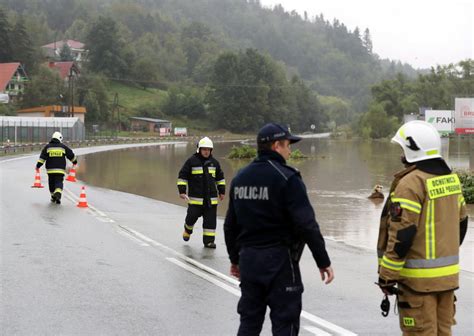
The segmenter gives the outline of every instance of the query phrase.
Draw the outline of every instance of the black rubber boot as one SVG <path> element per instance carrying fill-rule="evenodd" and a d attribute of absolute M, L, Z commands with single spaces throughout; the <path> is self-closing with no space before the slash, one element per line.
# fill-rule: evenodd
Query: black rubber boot
<path fill-rule="evenodd" d="M 61 193 L 57 192 L 54 193 L 52 198 L 54 198 L 56 203 L 57 204 L 61 204 Z"/>

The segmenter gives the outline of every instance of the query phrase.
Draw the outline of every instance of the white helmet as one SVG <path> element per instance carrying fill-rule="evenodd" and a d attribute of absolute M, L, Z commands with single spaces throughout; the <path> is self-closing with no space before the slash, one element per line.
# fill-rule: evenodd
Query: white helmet
<path fill-rule="evenodd" d="M 407 162 L 411 163 L 434 158 L 441 158 L 441 142 L 439 133 L 431 124 L 424 121 L 416 120 L 405 123 L 400 128 L 392 139 L 392 143 L 397 143 L 402 147 Z"/>
<path fill-rule="evenodd" d="M 63 139 L 63 138 L 62 134 L 59 132 L 57 131 L 53 133 L 52 138 L 52 139 L 56 139 L 60 141 L 61 143 Z"/>
<path fill-rule="evenodd" d="M 201 147 L 202 148 L 208 148 L 213 149 L 213 143 L 211 139 L 207 137 L 205 137 L 198 141 L 197 151 L 195 152 L 199 153 Z"/>

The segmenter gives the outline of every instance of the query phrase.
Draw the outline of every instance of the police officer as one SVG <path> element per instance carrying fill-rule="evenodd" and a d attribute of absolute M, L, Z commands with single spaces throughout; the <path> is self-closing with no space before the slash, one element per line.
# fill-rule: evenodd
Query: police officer
<path fill-rule="evenodd" d="M 205 247 L 210 248 L 216 248 L 215 240 L 216 218 L 216 212 L 218 199 L 223 200 L 225 195 L 225 181 L 223 172 L 218 161 L 212 156 L 213 142 L 207 136 L 198 141 L 197 152 L 187 160 L 179 172 L 177 185 L 180 197 L 188 202 L 188 208 L 184 226 L 183 240 L 188 241 L 193 231 L 194 226 L 199 217 L 203 216 L 203 242 Z"/>
<path fill-rule="evenodd" d="M 452 172 L 441 156 L 441 142 L 437 130 L 430 124 L 423 121 L 412 121 L 403 125 L 391 140 L 401 146 L 403 150 L 402 160 L 406 168 L 395 175 L 388 199 L 383 210 L 380 225 L 378 244 L 379 268 L 379 285 L 384 293 L 390 295 L 398 292 L 398 302 L 400 325 L 403 335 L 451 335 L 451 327 L 454 323 L 455 305 L 454 290 L 459 287 L 459 247 L 465 237 L 468 221 L 465 204 L 458 176 Z"/>
<path fill-rule="evenodd" d="M 73 164 L 77 164 L 77 158 L 74 153 L 69 147 L 62 143 L 63 137 L 61 133 L 56 131 L 53 134 L 50 142 L 43 148 L 36 165 L 36 169 L 38 172 L 40 168 L 46 161 L 46 167 L 48 178 L 49 189 L 51 196 L 51 202 L 58 204 L 60 205 L 63 188 L 64 175 L 66 174 L 66 158 L 70 160 Z"/>
<path fill-rule="evenodd" d="M 238 305 L 240 320 L 238 335 L 259 335 L 263 324 L 267 304 L 271 310 L 272 331 L 274 335 L 297 335 L 299 330 L 299 319 L 302 306 L 302 299 L 303 286 L 298 263 L 305 244 L 308 245 L 319 268 L 322 280 L 330 283 L 334 276 L 323 238 L 307 195 L 305 186 L 298 171 L 285 163 L 291 153 L 290 144 L 300 141 L 301 138 L 291 135 L 287 128 L 279 124 L 271 123 L 261 128 L 257 136 L 258 156 L 252 163 L 240 171 L 233 180 L 231 185 L 229 206 L 224 225 L 225 239 L 231 264 L 230 274 L 240 278 L 242 295 Z"/>

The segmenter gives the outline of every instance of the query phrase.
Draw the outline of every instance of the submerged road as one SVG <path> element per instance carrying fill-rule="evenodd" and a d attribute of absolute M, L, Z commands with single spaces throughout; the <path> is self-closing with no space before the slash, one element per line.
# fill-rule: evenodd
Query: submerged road
<path fill-rule="evenodd" d="M 216 251 L 202 248 L 200 220 L 190 241 L 186 244 L 181 240 L 182 224 L 187 208 L 121 192 L 86 186 L 86 194 L 89 208 L 85 209 L 76 207 L 82 183 L 65 182 L 64 202 L 60 206 L 50 203 L 46 174 L 42 168 L 42 181 L 45 189 L 32 189 L 37 154 L 5 158 L 0 161 L 1 183 L 0 206 L 1 215 L 0 230 L 0 335 L 235 335 L 239 324 L 236 307 L 240 293 L 237 281 L 229 276 L 229 262 L 226 254 L 222 229 L 222 218 L 218 222 Z M 301 264 L 305 287 L 300 335 L 400 335 L 397 318 L 392 309 L 388 318 L 381 317 L 379 306 L 382 296 L 376 285 L 376 257 L 374 251 L 349 246 L 341 242 L 326 240 L 336 276 L 334 283 L 327 286 L 322 284 L 315 264 L 306 249 Z M 457 325 L 454 329 L 454 335 L 471 335 L 473 328 L 473 273 L 462 271 L 461 276 L 461 289 L 457 291 Z M 118 145 L 74 150 L 78 156 L 92 152 L 130 147 L 138 145 Z M 270 322 L 267 317 L 262 335 L 271 335 Z"/>

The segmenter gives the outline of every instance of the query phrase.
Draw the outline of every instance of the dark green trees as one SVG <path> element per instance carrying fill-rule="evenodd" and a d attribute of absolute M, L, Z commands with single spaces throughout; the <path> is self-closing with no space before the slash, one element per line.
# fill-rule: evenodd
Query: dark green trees
<path fill-rule="evenodd" d="M 214 121 L 217 127 L 239 132 L 255 131 L 265 123 L 273 121 L 282 123 L 290 126 L 296 130 L 309 130 L 309 125 L 313 123 L 319 125 L 323 118 L 322 109 L 314 93 L 306 87 L 298 77 L 294 77 L 292 81 L 288 81 L 282 68 L 269 57 L 261 54 L 253 49 L 248 49 L 244 52 L 222 54 L 217 60 L 214 67 L 207 101 L 209 105 L 210 116 Z"/>
<path fill-rule="evenodd" d="M 125 53 L 125 42 L 119 31 L 117 24 L 112 18 L 100 16 L 92 26 L 86 38 L 86 49 L 89 50 L 88 58 L 89 62 L 88 63 L 90 70 L 97 73 L 101 73 L 113 78 L 119 78 L 124 76 L 128 70 L 128 66 Z"/>

